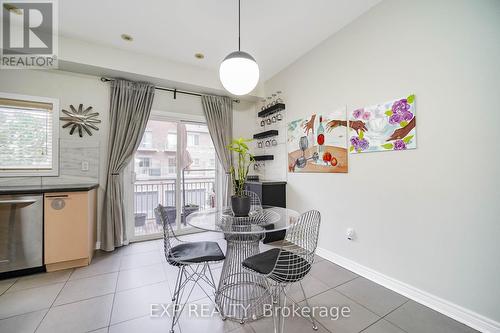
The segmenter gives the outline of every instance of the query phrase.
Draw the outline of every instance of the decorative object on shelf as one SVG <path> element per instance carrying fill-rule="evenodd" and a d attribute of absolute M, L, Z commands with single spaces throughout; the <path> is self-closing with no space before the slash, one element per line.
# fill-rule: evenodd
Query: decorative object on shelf
<path fill-rule="evenodd" d="M 83 104 L 79 104 L 78 109 L 76 109 L 72 104 L 69 111 L 64 109 L 61 111 L 67 116 L 60 117 L 60 120 L 67 122 L 61 127 L 64 128 L 71 127 L 69 134 L 72 135 L 77 130 L 80 137 L 83 137 L 83 130 L 90 136 L 92 136 L 92 130 L 98 131 L 99 129 L 95 124 L 101 123 L 101 120 L 96 118 L 100 115 L 97 112 L 91 113 L 92 109 L 92 105 L 84 109 Z"/>
<path fill-rule="evenodd" d="M 250 182 L 250 181 L 257 182 L 259 181 L 259 175 L 248 175 L 247 177 L 247 181 Z"/>
<path fill-rule="evenodd" d="M 256 139 L 262 139 L 259 141 L 257 141 L 257 148 L 261 148 L 268 147 L 266 148 L 273 146 L 273 147 L 278 145 L 278 141 L 275 138 L 267 140 L 262 140 L 264 139 L 279 135 L 277 130 L 271 130 L 269 131 L 262 132 L 260 133 L 254 134 L 253 138 Z"/>
<path fill-rule="evenodd" d="M 241 0 L 238 0 L 238 51 L 234 51 L 225 57 L 220 66 L 219 73 L 220 80 L 225 89 L 229 92 L 235 95 L 244 95 L 250 93 L 256 86 L 259 80 L 259 68 L 255 59 L 248 53 L 241 51 L 241 40 L 240 36 L 241 26 L 241 17 L 240 4 Z"/>
<path fill-rule="evenodd" d="M 262 140 L 257 142 L 257 148 L 261 149 L 262 148 L 267 147 L 265 148 L 274 147 L 278 145 L 278 141 L 277 140 L 273 138 L 274 139 Z"/>
<path fill-rule="evenodd" d="M 259 171 L 261 168 L 265 167 L 265 161 L 263 160 L 259 161 L 256 161 L 253 166 L 255 171 Z"/>
<path fill-rule="evenodd" d="M 405 98 L 401 98 L 393 100 L 380 104 L 354 110 L 350 115 L 349 146 L 349 152 L 355 154 L 359 153 L 398 150 L 416 149 L 416 120 L 415 95 L 412 94 Z"/>
<path fill-rule="evenodd" d="M 245 181 L 247 178 L 250 166 L 254 161 L 254 156 L 249 153 L 249 149 L 247 142 L 253 141 L 250 139 L 246 139 L 240 138 L 238 139 L 233 139 L 231 143 L 227 148 L 231 151 L 237 153 L 237 169 L 232 164 L 230 171 L 233 186 L 234 194 L 231 198 L 231 204 L 234 215 L 238 217 L 247 216 L 250 210 L 250 198 L 244 194 L 245 186 Z"/>
<path fill-rule="evenodd" d="M 288 168 L 289 172 L 318 173 L 348 173 L 348 167 L 347 144 L 346 140 L 348 131 L 347 131 L 346 108 L 344 107 L 325 115 L 318 115 L 314 114 L 307 118 L 300 118 L 288 123 Z"/>
<path fill-rule="evenodd" d="M 277 91 L 276 93 L 277 97 L 274 104 L 280 104 L 284 103 L 283 99 L 281 93 L 282 95 L 282 91 Z"/>

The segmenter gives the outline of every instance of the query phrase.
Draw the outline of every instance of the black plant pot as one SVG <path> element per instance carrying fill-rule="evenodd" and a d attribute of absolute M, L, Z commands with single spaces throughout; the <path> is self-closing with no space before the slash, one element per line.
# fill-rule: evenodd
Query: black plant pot
<path fill-rule="evenodd" d="M 248 216 L 248 214 L 250 210 L 250 197 L 246 196 L 232 196 L 231 199 L 231 203 L 233 212 L 236 217 L 243 217 Z"/>

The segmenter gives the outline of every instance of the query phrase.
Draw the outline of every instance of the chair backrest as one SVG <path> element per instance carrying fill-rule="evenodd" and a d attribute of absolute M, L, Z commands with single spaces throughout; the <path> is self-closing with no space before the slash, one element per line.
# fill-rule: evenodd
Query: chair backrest
<path fill-rule="evenodd" d="M 321 219 L 321 215 L 319 211 L 315 210 L 311 210 L 301 214 L 297 221 L 286 231 L 286 236 L 280 248 L 280 253 L 273 269 L 270 275 L 273 275 L 275 280 L 285 282 L 296 281 L 302 279 L 309 271 L 313 263 L 318 241 Z"/>
<path fill-rule="evenodd" d="M 163 225 L 164 250 L 166 258 L 167 258 L 171 248 L 173 247 L 173 241 L 178 240 L 173 230 L 172 225 L 176 221 L 170 221 L 169 215 L 166 208 L 160 204 L 154 210 L 155 216 L 157 223 Z"/>
<path fill-rule="evenodd" d="M 258 212 L 263 210 L 260 198 L 259 197 L 255 192 L 247 190 L 243 190 L 243 195 L 250 197 L 250 212 Z"/>

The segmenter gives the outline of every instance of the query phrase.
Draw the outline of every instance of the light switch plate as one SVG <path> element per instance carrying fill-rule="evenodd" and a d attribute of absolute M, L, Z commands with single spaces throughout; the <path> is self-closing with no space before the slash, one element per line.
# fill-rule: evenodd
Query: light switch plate
<path fill-rule="evenodd" d="M 89 162 L 87 161 L 82 161 L 81 166 L 81 170 L 84 171 L 88 171 L 89 169 Z"/>

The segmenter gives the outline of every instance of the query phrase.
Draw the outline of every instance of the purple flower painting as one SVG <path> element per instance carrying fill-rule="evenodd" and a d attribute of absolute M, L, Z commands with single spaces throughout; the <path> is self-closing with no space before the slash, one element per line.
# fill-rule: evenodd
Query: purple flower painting
<path fill-rule="evenodd" d="M 406 145 L 404 141 L 399 139 L 394 142 L 394 150 L 404 150 L 406 149 Z"/>
<path fill-rule="evenodd" d="M 352 146 L 353 146 L 356 151 L 360 152 L 365 150 L 368 149 L 369 145 L 369 143 L 366 139 L 355 136 L 356 137 L 351 137 L 350 141 Z"/>
<path fill-rule="evenodd" d="M 361 153 L 383 151 L 398 151 L 412 149 L 416 149 L 416 136 L 415 95 L 410 95 L 404 98 L 400 98 L 376 105 L 357 109 L 352 112 L 349 120 L 351 125 L 349 132 L 349 153 Z"/>
<path fill-rule="evenodd" d="M 361 118 L 364 113 L 364 110 L 362 109 L 358 109 L 353 111 L 353 116 L 356 120 L 357 119 Z"/>
<path fill-rule="evenodd" d="M 405 98 L 395 101 L 392 106 L 391 111 L 387 111 L 386 113 L 389 117 L 389 123 L 393 125 L 401 123 L 403 121 L 407 122 L 413 119 L 413 113 L 410 111 L 412 106 L 408 103 L 408 99 Z"/>

